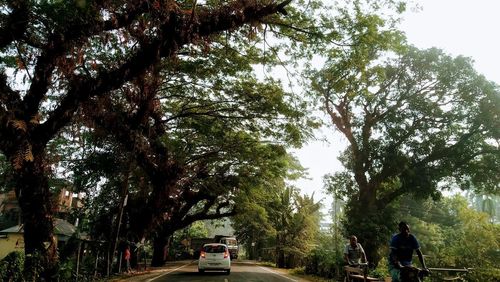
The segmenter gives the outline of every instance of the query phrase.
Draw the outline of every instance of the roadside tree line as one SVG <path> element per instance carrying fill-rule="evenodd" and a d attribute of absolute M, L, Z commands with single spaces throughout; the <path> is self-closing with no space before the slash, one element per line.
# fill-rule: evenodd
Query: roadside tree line
<path fill-rule="evenodd" d="M 41 2 L 22 0 L 0 2 L 4 11 L 1 16 L 0 137 L 2 188 L 15 189 L 22 213 L 26 259 L 24 265 L 26 278 L 57 279 L 59 264 L 53 228 L 54 216 L 51 195 L 64 184 L 86 195 L 85 208 L 76 216 L 82 219 L 81 231 L 89 232 L 94 240 L 106 242 L 108 271 L 116 253 L 117 241 L 153 242 L 153 265 L 165 263 L 164 251 L 174 232 L 200 220 L 234 216 L 239 235 L 247 242 L 275 241 L 275 258 L 279 266 L 303 265 L 305 257 L 314 249 L 320 205 L 310 195 L 301 196 L 286 180 L 302 176 L 303 170 L 287 150 L 304 145 L 322 121 L 311 114 L 318 108 L 327 114 L 331 126 L 345 137 L 349 145 L 340 159 L 346 170 L 329 176 L 327 190 L 347 202 L 342 229 L 367 240 L 363 242 L 371 261 L 381 262 L 383 247 L 398 217 L 397 206 L 408 194 L 418 199 L 440 199 L 440 191 L 455 187 L 498 194 L 499 176 L 500 99 L 498 86 L 477 73 L 467 57 L 451 57 L 439 49 L 419 50 L 409 45 L 395 23 L 406 4 L 394 1 L 338 4 L 332 8 L 319 1 L 154 1 Z M 291 89 L 269 75 L 280 69 L 288 73 Z M 319 57 L 326 62 L 319 67 L 314 63 Z M 393 18 L 381 14 L 394 9 Z"/>

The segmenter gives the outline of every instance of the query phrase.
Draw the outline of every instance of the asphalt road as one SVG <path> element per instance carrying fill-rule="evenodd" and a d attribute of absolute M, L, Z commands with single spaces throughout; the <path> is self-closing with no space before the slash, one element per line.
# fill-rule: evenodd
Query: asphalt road
<path fill-rule="evenodd" d="M 252 263 L 233 262 L 231 268 L 231 272 L 228 276 L 225 272 L 219 271 L 208 271 L 202 274 L 197 272 L 197 260 L 188 264 L 178 266 L 177 268 L 173 268 L 161 273 L 157 273 L 154 275 L 150 275 L 146 278 L 140 280 L 146 282 L 161 282 L 165 281 L 188 282 L 202 281 L 205 282 L 247 282 L 287 282 L 300 281 L 298 278 L 283 274 L 278 272 L 272 268 L 256 265 Z"/>

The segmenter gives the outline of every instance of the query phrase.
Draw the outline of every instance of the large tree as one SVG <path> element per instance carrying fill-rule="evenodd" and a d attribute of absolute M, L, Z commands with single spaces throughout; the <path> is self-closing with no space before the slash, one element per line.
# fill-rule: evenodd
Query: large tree
<path fill-rule="evenodd" d="M 46 158 L 47 145 L 61 130 L 69 124 L 83 104 L 94 98 L 103 97 L 150 71 L 164 59 L 174 61 L 179 49 L 187 44 L 200 44 L 212 34 L 232 30 L 247 23 L 256 21 L 279 12 L 286 13 L 284 7 L 291 1 L 237 1 L 211 6 L 197 6 L 195 1 L 189 3 L 182 1 L 76 1 L 2 1 L 0 46 L 3 71 L 0 77 L 0 150 L 11 162 L 15 190 L 21 207 L 24 224 L 25 251 L 27 255 L 26 268 L 30 276 L 35 275 L 36 260 L 40 261 L 42 276 L 51 280 L 57 268 L 57 258 L 53 232 L 52 210 L 48 180 L 51 170 Z"/>
<path fill-rule="evenodd" d="M 346 138 L 348 147 L 340 158 L 346 170 L 331 176 L 332 191 L 349 199 L 346 214 L 347 233 L 356 234 L 367 250 L 368 259 L 377 263 L 381 256 L 377 251 L 384 244 L 396 224 L 392 209 L 401 195 L 410 194 L 419 197 L 439 197 L 439 190 L 455 187 L 499 192 L 500 175 L 498 169 L 500 162 L 499 140 L 500 91 L 498 86 L 476 72 L 470 59 L 463 57 L 451 57 L 438 49 L 420 50 L 404 44 L 404 37 L 395 30 L 386 27 L 384 20 L 377 16 L 364 14 L 360 9 L 344 19 L 339 23 L 349 23 L 344 35 L 352 44 L 335 49 L 323 69 L 315 74 L 312 81 L 312 88 L 317 95 L 334 128 Z"/>
<path fill-rule="evenodd" d="M 155 242 L 154 264 L 161 264 L 161 251 L 169 236 L 177 229 L 204 218 L 216 218 L 234 214 L 232 198 L 242 191 L 267 180 L 262 171 L 274 171 L 285 147 L 299 145 L 307 134 L 307 111 L 294 95 L 283 91 L 279 83 L 270 79 L 260 82 L 254 77 L 251 65 L 261 60 L 260 52 L 252 45 L 244 44 L 245 39 L 235 37 L 229 41 L 224 37 L 213 36 L 211 44 L 211 52 L 207 52 L 195 47 L 182 49 L 175 65 L 164 67 L 159 73 L 159 77 L 147 76 L 137 80 L 121 95 L 97 99 L 85 106 L 85 115 L 92 117 L 89 125 L 102 131 L 111 133 L 124 150 L 131 152 L 148 177 L 150 190 L 140 191 L 142 203 L 137 203 L 137 209 L 128 208 L 137 211 L 131 224 L 138 239 L 154 234 Z M 274 56 L 266 56 L 268 64 Z M 197 204 L 204 201 L 203 209 Z M 123 96 L 127 99 L 118 99 Z"/>

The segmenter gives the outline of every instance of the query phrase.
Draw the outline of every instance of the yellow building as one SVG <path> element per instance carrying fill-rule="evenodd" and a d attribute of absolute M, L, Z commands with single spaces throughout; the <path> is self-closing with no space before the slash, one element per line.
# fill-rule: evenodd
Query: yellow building
<path fill-rule="evenodd" d="M 0 260 L 2 259 L 10 253 L 14 251 L 24 252 L 23 225 L 17 225 L 0 231 Z M 76 230 L 75 226 L 71 224 L 65 220 L 61 219 L 55 219 L 54 226 L 54 232 L 57 237 L 57 242 L 59 247 L 65 242 L 74 234 Z"/>
<path fill-rule="evenodd" d="M 15 251 L 24 252 L 24 244 L 23 233 L 19 232 L 15 233 L 11 233 L 9 232 L 11 228 L 0 231 L 0 260 L 7 256 L 10 252 Z M 3 232 L 7 232 L 8 233 L 3 233 Z"/>

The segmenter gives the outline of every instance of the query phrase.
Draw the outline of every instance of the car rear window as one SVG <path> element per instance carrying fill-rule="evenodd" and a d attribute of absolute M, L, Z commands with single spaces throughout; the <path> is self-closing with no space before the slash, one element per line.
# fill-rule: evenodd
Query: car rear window
<path fill-rule="evenodd" d="M 223 253 L 227 250 L 225 250 L 225 246 L 219 245 L 208 245 L 203 247 L 203 251 L 207 253 Z"/>

